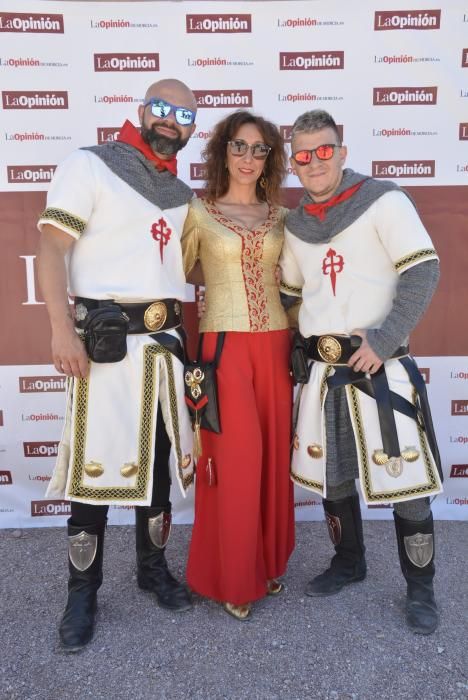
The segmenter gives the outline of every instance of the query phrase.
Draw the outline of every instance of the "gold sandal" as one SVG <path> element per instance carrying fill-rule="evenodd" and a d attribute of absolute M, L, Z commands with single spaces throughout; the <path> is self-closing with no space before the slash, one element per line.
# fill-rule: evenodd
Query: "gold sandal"
<path fill-rule="evenodd" d="M 275 579 L 271 579 L 267 581 L 267 595 L 271 595 L 273 596 L 278 595 L 282 592 L 284 591 L 284 584 L 279 581 Z"/>
<path fill-rule="evenodd" d="M 229 614 L 234 617 L 238 620 L 243 621 L 247 620 L 251 615 L 251 604 L 249 603 L 242 605 L 235 605 L 226 601 L 223 605 L 224 610 Z"/>

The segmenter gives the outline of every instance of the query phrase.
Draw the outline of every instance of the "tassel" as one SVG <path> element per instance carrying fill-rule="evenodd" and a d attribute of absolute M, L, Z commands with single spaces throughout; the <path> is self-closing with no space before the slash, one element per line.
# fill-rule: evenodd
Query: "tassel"
<path fill-rule="evenodd" d="M 195 412 L 194 435 L 194 443 L 193 452 L 194 460 L 198 460 L 202 453 L 202 445 L 200 427 L 200 422 L 199 418 L 198 411 Z"/>
<path fill-rule="evenodd" d="M 216 476 L 215 472 L 214 465 L 212 462 L 212 458 L 210 457 L 207 461 L 206 469 L 208 481 L 208 485 L 211 487 L 216 485 Z"/>

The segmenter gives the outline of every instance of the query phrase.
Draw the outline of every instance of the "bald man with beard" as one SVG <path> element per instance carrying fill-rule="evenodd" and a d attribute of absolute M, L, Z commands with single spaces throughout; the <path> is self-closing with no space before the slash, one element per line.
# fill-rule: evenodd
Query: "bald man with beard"
<path fill-rule="evenodd" d="M 171 524 L 170 484 L 174 475 L 184 495 L 193 480 L 192 430 L 185 406 L 183 385 L 182 302 L 187 301 L 180 238 L 192 191 L 178 179 L 176 153 L 186 145 L 195 128 L 196 100 L 190 89 L 179 80 L 167 79 L 151 84 L 138 111 L 140 130 L 126 120 L 117 141 L 74 151 L 58 166 L 48 193 L 46 208 L 37 222 L 41 235 L 38 257 L 38 274 L 51 325 L 53 362 L 57 371 L 68 376 L 66 417 L 57 461 L 46 496 L 71 500 L 71 517 L 68 521 L 68 599 L 59 630 L 63 650 L 76 652 L 91 641 L 94 630 L 98 589 L 101 585 L 104 535 L 109 505 L 135 507 L 138 586 L 154 593 L 158 604 L 174 613 L 192 608 L 189 591 L 171 575 L 164 555 Z"/>

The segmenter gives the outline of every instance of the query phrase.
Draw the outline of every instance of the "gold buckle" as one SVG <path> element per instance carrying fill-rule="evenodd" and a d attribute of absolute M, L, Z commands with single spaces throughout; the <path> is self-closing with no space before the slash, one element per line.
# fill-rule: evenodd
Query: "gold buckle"
<path fill-rule="evenodd" d="M 167 308 L 164 302 L 153 302 L 145 311 L 144 316 L 144 324 L 147 329 L 154 332 L 155 331 L 160 330 L 166 321 L 167 317 Z"/>
<path fill-rule="evenodd" d="M 342 348 L 340 342 L 334 337 L 326 335 L 320 337 L 317 343 L 317 350 L 321 358 L 326 362 L 332 364 L 336 363 L 340 358 L 342 354 Z"/>

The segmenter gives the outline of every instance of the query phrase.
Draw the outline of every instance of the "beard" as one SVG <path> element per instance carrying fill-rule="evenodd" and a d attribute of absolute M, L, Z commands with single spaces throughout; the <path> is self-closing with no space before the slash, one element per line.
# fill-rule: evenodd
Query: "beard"
<path fill-rule="evenodd" d="M 175 154 L 185 146 L 191 136 L 189 136 L 184 140 L 173 124 L 161 122 L 149 128 L 144 124 L 141 125 L 141 136 L 146 143 L 150 146 L 153 151 L 157 154 L 170 156 Z M 158 126 L 163 126 L 174 131 L 177 135 L 174 139 L 161 134 L 157 133 L 155 129 Z"/>

